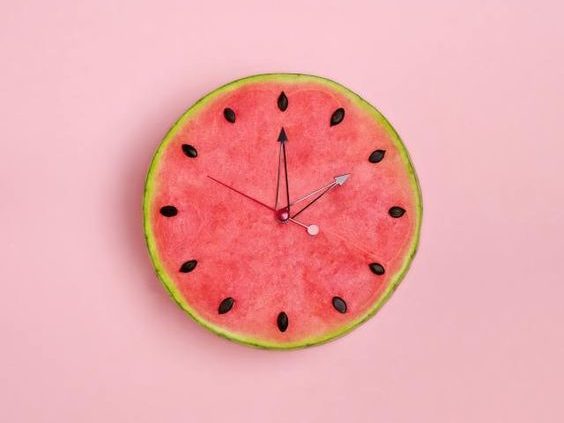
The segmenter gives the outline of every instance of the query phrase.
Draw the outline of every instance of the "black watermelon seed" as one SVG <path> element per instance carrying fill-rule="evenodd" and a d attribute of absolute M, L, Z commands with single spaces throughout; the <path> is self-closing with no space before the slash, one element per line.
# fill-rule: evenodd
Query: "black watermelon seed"
<path fill-rule="evenodd" d="M 234 111 L 230 108 L 225 108 L 223 112 L 225 118 L 228 122 L 233 123 L 236 121 L 236 116 Z"/>
<path fill-rule="evenodd" d="M 288 326 L 289 323 L 287 314 L 284 312 L 280 312 L 277 318 L 277 325 L 279 329 L 281 332 L 285 332 L 287 330 Z"/>
<path fill-rule="evenodd" d="M 394 218 L 398 218 L 403 216 L 405 213 L 405 209 L 402 208 L 398 206 L 394 206 L 389 209 L 389 215 Z"/>
<path fill-rule="evenodd" d="M 277 103 L 278 107 L 281 111 L 285 111 L 287 109 L 288 105 L 288 99 L 284 92 L 282 91 L 278 98 Z"/>
<path fill-rule="evenodd" d="M 370 155 L 368 159 L 370 163 L 378 163 L 383 160 L 383 159 L 385 155 L 385 150 L 374 150 Z"/>
<path fill-rule="evenodd" d="M 187 144 L 183 144 L 182 146 L 182 150 L 186 156 L 190 157 L 191 158 L 196 158 L 198 154 L 196 148 L 191 145 Z"/>
<path fill-rule="evenodd" d="M 372 272 L 377 275 L 382 275 L 385 273 L 385 269 L 384 268 L 381 264 L 373 262 L 375 263 L 369 263 L 369 267 Z"/>
<path fill-rule="evenodd" d="M 220 314 L 224 314 L 230 311 L 232 308 L 234 304 L 234 299 L 230 297 L 226 297 L 220 304 L 218 308 L 218 313 Z"/>
<path fill-rule="evenodd" d="M 342 298 L 335 296 L 332 300 L 333 307 L 339 312 L 341 313 L 345 313 L 347 311 L 347 307 L 346 303 Z"/>
<path fill-rule="evenodd" d="M 339 124 L 340 123 L 341 123 L 345 116 L 345 110 L 342 108 L 338 108 L 338 109 L 334 111 L 330 119 L 330 126 L 334 126 Z"/>
<path fill-rule="evenodd" d="M 160 212 L 163 216 L 167 217 L 171 217 L 176 216 L 178 212 L 177 208 L 171 205 L 169 205 L 161 207 Z"/>
<path fill-rule="evenodd" d="M 181 265 L 179 271 L 183 273 L 188 273 L 192 271 L 196 268 L 198 262 L 194 259 L 187 261 Z"/>

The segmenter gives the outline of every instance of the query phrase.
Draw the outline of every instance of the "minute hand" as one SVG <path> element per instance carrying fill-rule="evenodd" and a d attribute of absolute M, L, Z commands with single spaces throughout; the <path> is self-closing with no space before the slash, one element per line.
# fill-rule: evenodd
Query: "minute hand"
<path fill-rule="evenodd" d="M 333 189 L 338 186 L 342 186 L 346 181 L 349 178 L 350 174 L 346 174 L 335 177 L 333 182 L 310 193 L 296 200 L 291 204 L 296 204 L 320 192 L 322 192 L 300 210 L 290 217 L 293 219 L 300 214 L 317 201 L 326 194 Z"/>

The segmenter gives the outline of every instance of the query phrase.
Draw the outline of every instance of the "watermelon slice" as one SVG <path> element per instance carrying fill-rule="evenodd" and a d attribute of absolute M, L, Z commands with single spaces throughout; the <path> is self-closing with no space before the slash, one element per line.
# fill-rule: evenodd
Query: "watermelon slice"
<path fill-rule="evenodd" d="M 183 114 L 164 138 L 154 157 L 147 176 L 144 201 L 144 226 L 149 252 L 158 276 L 175 301 L 195 320 L 213 332 L 235 341 L 259 347 L 285 349 L 319 344 L 344 334 L 372 316 L 392 294 L 409 268 L 418 243 L 422 209 L 419 186 L 406 149 L 390 124 L 375 108 L 346 88 L 328 79 L 301 74 L 264 74 L 234 81 L 206 95 Z"/>

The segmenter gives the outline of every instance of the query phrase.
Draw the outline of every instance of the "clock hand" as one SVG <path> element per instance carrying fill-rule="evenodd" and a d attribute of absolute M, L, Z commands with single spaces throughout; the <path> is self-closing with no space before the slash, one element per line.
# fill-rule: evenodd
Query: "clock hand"
<path fill-rule="evenodd" d="M 280 150 L 282 154 L 283 163 L 284 167 L 285 183 L 286 193 L 286 205 L 285 212 L 289 218 L 290 215 L 290 197 L 289 190 L 288 173 L 287 166 L 286 143 L 288 140 L 286 133 L 283 127 L 282 127 L 278 137 L 278 141 L 280 144 Z M 279 167 L 278 171 L 277 192 L 277 200 L 275 208 L 278 209 L 278 198 L 280 182 L 280 173 L 281 169 L 280 162 L 280 154 L 279 157 Z"/>
<path fill-rule="evenodd" d="M 317 195 L 316 197 L 300 210 L 290 218 L 294 218 L 300 214 L 308 208 L 326 194 L 333 189 L 338 186 L 342 186 L 346 181 L 349 178 L 350 174 L 345 174 L 336 177 L 334 182 L 311 193 L 300 199 L 295 202 L 300 201 L 313 195 L 321 191 L 321 194 Z"/>
<path fill-rule="evenodd" d="M 343 174 L 345 175 L 341 175 L 334 178 L 334 181 L 311 192 L 293 201 L 291 204 L 292 205 L 299 203 L 323 190 L 331 187 L 337 184 L 338 185 L 343 185 L 346 181 L 349 178 L 350 174 Z"/>
<path fill-rule="evenodd" d="M 377 258 L 373 251 L 351 240 L 347 237 L 334 230 L 330 230 L 324 229 L 325 234 L 336 238 L 340 240 L 350 248 L 355 249 L 369 257 Z M 287 219 L 293 223 L 306 229 L 307 233 L 312 236 L 316 236 L 320 233 L 320 229 L 318 225 L 314 224 L 307 225 L 299 221 L 292 218 Z"/>
<path fill-rule="evenodd" d="M 283 145 L 280 141 L 278 160 L 277 178 L 276 187 L 275 207 L 273 207 L 277 210 L 278 209 L 280 181 L 280 177 L 282 161 L 282 145 Z"/>
<path fill-rule="evenodd" d="M 247 198 L 272 211 L 276 211 L 276 210 L 254 198 L 249 196 L 246 194 L 218 180 L 208 175 L 207 175 L 210 179 L 243 196 Z M 306 229 L 309 235 L 314 236 L 319 233 L 319 227 L 314 224 L 310 225 L 306 225 L 294 219 L 287 217 L 287 221 L 288 220 Z"/>
<path fill-rule="evenodd" d="M 260 201 L 236 189 L 231 186 L 224 183 L 208 175 L 207 176 L 207 177 L 214 181 L 239 194 L 270 210 L 276 212 L 276 210 L 275 209 Z"/>
<path fill-rule="evenodd" d="M 312 236 L 318 235 L 320 230 L 318 225 L 313 224 L 309 225 L 304 224 L 292 218 L 289 218 L 288 220 L 306 229 L 307 233 Z"/>
<path fill-rule="evenodd" d="M 278 168 L 277 173 L 276 194 L 275 205 L 275 209 L 278 210 L 279 197 L 281 174 L 282 168 L 282 164 L 284 161 L 284 167 L 286 170 L 285 155 L 285 149 L 284 145 L 287 140 L 287 136 L 285 132 L 284 128 L 282 128 L 279 134 L 278 139 L 279 145 Z M 287 170 L 286 172 L 286 187 L 287 185 Z"/>

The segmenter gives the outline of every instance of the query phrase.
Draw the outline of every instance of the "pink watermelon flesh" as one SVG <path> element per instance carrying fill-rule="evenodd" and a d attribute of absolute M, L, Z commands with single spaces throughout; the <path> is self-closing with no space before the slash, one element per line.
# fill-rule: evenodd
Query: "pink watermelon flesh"
<path fill-rule="evenodd" d="M 146 236 L 151 257 L 160 278 L 175 300 L 196 320 L 214 332 L 236 341 L 269 348 L 294 348 L 320 343 L 345 333 L 375 313 L 393 291 L 407 270 L 417 247 L 421 214 L 421 205 L 418 184 L 406 150 L 391 126 L 374 108 L 346 88 L 324 78 L 291 74 L 272 74 L 251 77 L 236 81 L 209 94 L 187 111 L 169 132 L 156 153 L 148 175 L 144 202 Z M 290 196 L 294 199 L 330 183 L 336 175 L 351 174 L 346 183 L 333 189 L 298 216 L 301 222 L 319 225 L 320 233 L 312 237 L 298 224 L 280 222 L 272 211 L 214 181 L 212 177 L 272 207 L 275 203 L 280 145 L 277 141 L 283 128 L 287 137 L 286 146 Z M 345 116 L 337 123 L 331 121 L 340 108 Z"/>

